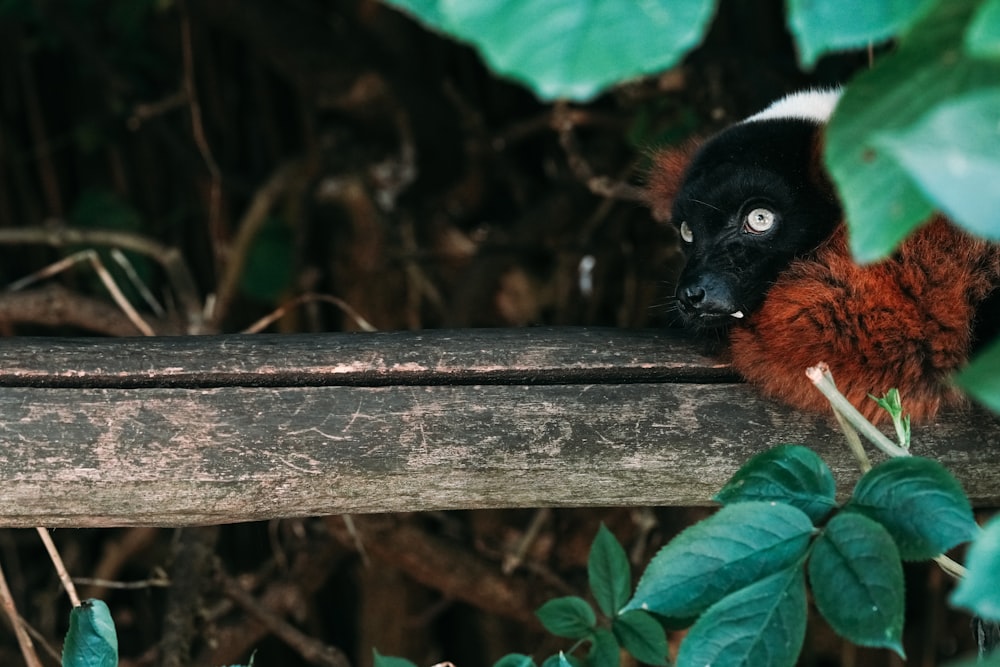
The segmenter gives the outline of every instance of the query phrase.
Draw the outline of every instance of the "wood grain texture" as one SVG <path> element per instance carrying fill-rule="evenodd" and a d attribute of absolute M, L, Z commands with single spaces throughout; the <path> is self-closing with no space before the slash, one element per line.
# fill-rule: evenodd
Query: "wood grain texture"
<path fill-rule="evenodd" d="M 746 458 L 776 444 L 794 442 L 812 445 L 832 466 L 846 494 L 857 470 L 830 418 L 797 414 L 758 397 L 750 387 L 729 381 L 726 368 L 695 353 L 691 344 L 662 333 L 570 330 L 193 338 L 116 341 L 23 340 L 3 342 L 0 398 L 0 526 L 191 525 L 322 514 L 499 507 L 705 504 Z M 958 476 L 977 505 L 1000 504 L 1000 424 L 994 416 L 976 411 L 944 415 L 938 423 L 915 428 L 915 452 L 939 459 Z"/>

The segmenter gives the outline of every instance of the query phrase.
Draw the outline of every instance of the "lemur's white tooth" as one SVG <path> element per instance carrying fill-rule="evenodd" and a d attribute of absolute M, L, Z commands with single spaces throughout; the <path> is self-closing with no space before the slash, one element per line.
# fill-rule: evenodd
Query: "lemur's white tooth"
<path fill-rule="evenodd" d="M 730 315 L 735 318 L 740 319 L 744 317 L 744 313 L 741 311 L 736 311 L 730 314 Z"/>

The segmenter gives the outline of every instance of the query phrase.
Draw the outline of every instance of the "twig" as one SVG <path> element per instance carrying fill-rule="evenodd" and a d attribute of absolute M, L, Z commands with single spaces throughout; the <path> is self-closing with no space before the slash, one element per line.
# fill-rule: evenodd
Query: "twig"
<path fill-rule="evenodd" d="M 110 256 L 119 266 L 124 271 L 126 276 L 133 287 L 157 317 L 165 317 L 165 311 L 151 291 L 139 276 L 134 266 L 125 254 L 119 248 L 112 248 L 110 251 Z"/>
<path fill-rule="evenodd" d="M 208 143 L 202 120 L 200 103 L 195 82 L 192 33 L 190 17 L 186 2 L 179 2 L 183 71 L 183 87 L 190 110 L 193 138 L 211 177 L 209 201 L 209 227 L 213 251 L 217 261 L 221 263 L 227 253 L 226 249 L 228 233 L 223 228 L 221 217 L 221 171 Z"/>
<path fill-rule="evenodd" d="M 584 158 L 575 134 L 576 119 L 579 112 L 575 112 L 563 103 L 559 103 L 554 107 L 552 123 L 558 135 L 560 143 L 566 155 L 568 165 L 575 176 L 581 182 L 594 194 L 605 198 L 636 202 L 644 202 L 648 199 L 642 189 L 604 176 L 595 175 L 588 161 Z"/>
<path fill-rule="evenodd" d="M 138 590 L 157 587 L 168 587 L 172 584 L 167 576 L 161 577 L 129 582 L 115 581 L 99 578 L 77 577 L 71 578 L 75 584 L 89 586 L 94 586 L 106 589 L 127 590 Z"/>
<path fill-rule="evenodd" d="M 362 539 L 357 529 L 354 521 L 352 515 L 348 514 L 342 514 L 341 518 L 353 542 L 353 547 L 357 552 L 361 560 L 363 566 L 368 569 L 371 565 L 371 562 Z"/>
<path fill-rule="evenodd" d="M 16 292 L 0 292 L 0 323 L 28 323 L 46 326 L 73 326 L 109 336 L 120 337 L 137 335 L 135 327 L 118 308 L 108 303 L 106 299 L 99 299 L 72 292 L 58 283 L 50 283 L 37 288 Z M 160 320 L 153 323 L 158 334 L 179 334 L 184 330 L 175 323 Z"/>
<path fill-rule="evenodd" d="M 237 582 L 228 576 L 223 576 L 222 581 L 224 594 L 235 602 L 276 636 L 297 652 L 309 663 L 329 667 L 349 667 L 351 663 L 342 651 L 307 635 L 290 624 L 282 618 L 262 605 Z"/>
<path fill-rule="evenodd" d="M 139 331 L 147 336 L 155 335 L 151 327 L 144 321 L 124 295 L 101 261 L 96 251 L 90 249 L 80 251 L 10 284 L 7 289 L 11 291 L 17 291 L 40 280 L 54 276 L 80 262 L 89 262 L 117 305 Z"/>
<path fill-rule="evenodd" d="M 536 510 L 515 551 L 504 558 L 502 563 L 501 570 L 505 575 L 510 575 L 520 566 L 531 547 L 535 542 L 542 528 L 551 515 L 551 508 L 542 508 Z"/>
<path fill-rule="evenodd" d="M 357 324 L 362 331 L 371 332 L 378 330 L 372 325 L 352 307 L 345 301 L 335 296 L 315 293 L 307 293 L 298 296 L 277 308 L 269 314 L 261 318 L 245 329 L 240 333 L 249 334 L 258 333 L 283 316 L 290 310 L 311 302 L 321 301 L 332 304 L 340 309 Z"/>
<path fill-rule="evenodd" d="M 23 657 L 28 667 L 43 667 L 30 637 L 24 626 L 21 618 L 16 609 L 15 603 L 2 568 L 0 566 L 0 602 L 10 622 L 13 629 Z"/>
<path fill-rule="evenodd" d="M 133 109 L 132 114 L 126 122 L 127 127 L 133 131 L 137 131 L 145 121 L 163 114 L 180 107 L 186 104 L 188 100 L 187 91 L 183 88 L 157 101 L 148 103 L 138 103 Z"/>
<path fill-rule="evenodd" d="M 867 439 L 884 452 L 890 456 L 910 456 L 909 452 L 891 441 L 864 417 L 836 388 L 826 363 L 822 362 L 806 370 L 807 376 L 829 401 L 834 411 L 838 412 Z"/>
<path fill-rule="evenodd" d="M 859 464 L 862 473 L 868 472 L 872 467 L 871 462 L 865 450 L 858 432 L 844 416 L 842 413 L 835 409 L 833 409 L 834 416 L 845 436 L 849 449 L 851 450 Z"/>
<path fill-rule="evenodd" d="M 81 603 L 74 584 L 67 571 L 60 555 L 48 532 L 47 528 L 43 527 L 37 527 L 36 529 L 52 561 L 58 576 L 70 600 L 73 607 L 79 607 Z"/>
<path fill-rule="evenodd" d="M 254 240 L 264 224 L 271 209 L 279 196 L 285 192 L 294 176 L 302 166 L 302 162 L 293 160 L 279 165 L 264 184 L 255 193 L 250 205 L 240 222 L 225 269 L 215 291 L 215 304 L 210 319 L 213 328 L 217 328 L 223 320 L 236 293 L 248 254 Z"/>
<path fill-rule="evenodd" d="M 11 244 L 41 244 L 57 247 L 78 245 L 118 247 L 125 250 L 130 250 L 149 257 L 162 266 L 180 305 L 190 334 L 204 333 L 204 322 L 201 302 L 194 278 L 178 249 L 161 244 L 144 236 L 121 231 L 96 229 L 86 230 L 68 227 L 61 220 L 49 220 L 43 226 L 18 228 L 14 227 L 0 228 L 0 245 Z"/>
<path fill-rule="evenodd" d="M 945 555 L 941 554 L 933 559 L 945 573 L 956 579 L 961 579 L 965 577 L 967 573 L 967 568 Z"/>

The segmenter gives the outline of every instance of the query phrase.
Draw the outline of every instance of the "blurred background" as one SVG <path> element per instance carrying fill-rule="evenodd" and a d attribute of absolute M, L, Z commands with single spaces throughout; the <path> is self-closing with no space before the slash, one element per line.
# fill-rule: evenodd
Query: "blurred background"
<path fill-rule="evenodd" d="M 805 85 L 841 83 L 869 62 L 865 53 L 823 59 L 811 73 L 799 70 L 780 0 L 721 2 L 706 41 L 677 68 L 617 87 L 589 104 L 542 104 L 523 87 L 490 74 L 473 50 L 432 33 L 376 0 L 1 0 L 0 13 L 0 283 L 18 288 L 0 293 L 0 335 L 139 335 L 140 331 L 99 278 L 106 270 L 155 334 L 257 331 L 295 332 L 549 325 L 670 326 L 664 305 L 679 259 L 674 231 L 653 221 L 640 198 L 649 152 L 726 125 Z M 84 594 L 107 599 L 118 627 L 124 665 L 233 665 L 256 652 L 255 665 L 369 665 L 372 647 L 426 666 L 446 659 L 461 667 L 489 664 L 511 650 L 542 657 L 569 646 L 543 632 L 532 611 L 551 596 L 584 593 L 589 544 L 603 520 L 623 542 L 636 568 L 706 509 L 620 508 L 604 510 L 509 510 L 290 520 L 202 529 L 61 530 L 54 533 L 73 574 L 101 580 L 84 586 Z M 57 654 L 65 628 L 67 605 L 33 531 L 2 530 L 0 558 L 20 611 Z M 910 664 L 931 665 L 973 643 L 967 617 L 943 611 L 947 584 L 936 568 L 909 569 L 907 644 Z M 802 665 L 895 665 L 898 657 L 841 643 L 818 619 L 811 626 Z M 22 664 L 12 633 L 0 631 L 0 665 Z M 131 588 L 109 588 L 104 581 L 135 582 Z"/>

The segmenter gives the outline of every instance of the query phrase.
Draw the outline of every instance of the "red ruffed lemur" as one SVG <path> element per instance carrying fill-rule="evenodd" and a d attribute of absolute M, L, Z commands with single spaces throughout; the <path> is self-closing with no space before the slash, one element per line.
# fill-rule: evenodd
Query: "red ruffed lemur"
<path fill-rule="evenodd" d="M 941 217 L 934 217 L 907 238 L 889 259 L 870 265 L 858 265 L 850 257 L 841 207 L 821 159 L 824 126 L 838 102 L 840 90 L 818 90 L 792 94 L 699 144 L 657 152 L 649 175 L 648 193 L 654 217 L 670 220 L 677 228 L 686 262 L 676 285 L 677 311 L 684 326 L 697 329 L 728 328 L 728 355 L 737 372 L 768 395 L 800 408 L 815 411 L 829 410 L 825 399 L 804 376 L 805 369 L 824 360 L 830 367 L 841 392 L 869 418 L 881 419 L 881 411 L 868 394 L 881 395 L 891 387 L 899 388 L 905 409 L 917 420 L 930 420 L 942 406 L 958 403 L 962 398 L 947 380 L 969 357 L 985 309 L 993 322 L 1000 310 L 1000 246 L 969 236 Z"/>

